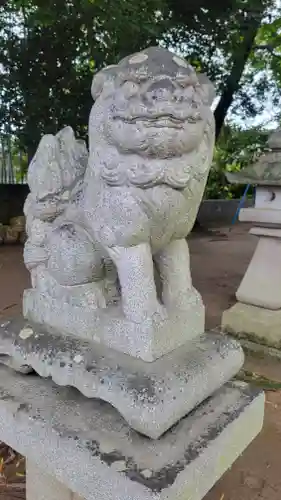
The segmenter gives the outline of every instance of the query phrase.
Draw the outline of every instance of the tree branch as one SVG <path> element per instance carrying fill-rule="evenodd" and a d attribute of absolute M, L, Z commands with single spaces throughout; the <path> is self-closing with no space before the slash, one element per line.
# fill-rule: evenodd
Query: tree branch
<path fill-rule="evenodd" d="M 228 111 L 234 99 L 235 94 L 239 88 L 241 78 L 246 64 L 253 48 L 263 14 L 262 8 L 258 16 L 254 19 L 246 32 L 243 40 L 233 55 L 232 64 L 232 68 L 229 74 L 223 91 L 214 113 L 216 125 L 216 140 L 218 139 L 221 131 Z"/>

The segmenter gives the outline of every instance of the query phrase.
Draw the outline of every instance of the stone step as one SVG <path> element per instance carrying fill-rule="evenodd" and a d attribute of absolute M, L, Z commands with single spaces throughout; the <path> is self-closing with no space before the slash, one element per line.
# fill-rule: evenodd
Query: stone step
<path fill-rule="evenodd" d="M 51 382 L 34 375 L 24 376 L 0 365 L 0 439 L 25 456 L 32 467 L 27 466 L 27 499 L 32 500 L 74 499 L 95 500 L 174 500 L 181 498 L 188 500 L 200 500 L 240 455 L 262 429 L 264 410 L 264 394 L 243 383 L 228 383 L 195 410 L 157 440 L 151 440 L 133 431 L 111 405 L 96 400 L 89 400 L 71 388 L 60 388 Z M 30 484 L 37 485 L 37 490 L 31 494 Z M 41 469 L 43 482 L 36 477 Z"/>

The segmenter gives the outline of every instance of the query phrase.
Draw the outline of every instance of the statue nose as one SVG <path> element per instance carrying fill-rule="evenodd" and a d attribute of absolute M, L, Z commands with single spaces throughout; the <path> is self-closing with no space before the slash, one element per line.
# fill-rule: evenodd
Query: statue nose
<path fill-rule="evenodd" d="M 147 88 L 144 94 L 143 98 L 147 103 L 151 104 L 156 101 L 167 101 L 171 100 L 174 93 L 176 89 L 173 83 L 170 79 L 165 78 L 155 81 Z"/>
<path fill-rule="evenodd" d="M 173 83 L 170 79 L 166 78 L 164 78 L 153 82 L 149 87 L 147 90 L 148 92 L 167 91 L 173 92 L 175 91 L 175 87 Z"/>

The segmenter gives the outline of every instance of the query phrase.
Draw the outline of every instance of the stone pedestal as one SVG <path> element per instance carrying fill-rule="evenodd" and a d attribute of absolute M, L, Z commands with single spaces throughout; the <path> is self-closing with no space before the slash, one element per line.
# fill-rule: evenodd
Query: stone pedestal
<path fill-rule="evenodd" d="M 177 500 L 181 498 L 188 500 L 200 500 L 239 456 L 262 428 L 264 409 L 264 394 L 244 383 L 228 383 L 200 406 L 157 440 L 151 440 L 133 431 L 113 407 L 96 399 L 85 399 L 82 395 L 70 388 L 62 388 L 35 375 L 23 376 L 0 365 L 0 439 L 25 456 L 27 460 L 27 500 Z"/>
<path fill-rule="evenodd" d="M 205 327 L 205 309 L 201 297 L 197 291 L 191 292 L 188 307 L 183 311 L 172 310 L 162 320 L 154 316 L 148 317 L 140 323 L 131 322 L 124 316 L 120 302 L 103 309 L 97 309 L 86 306 L 82 307 L 74 304 L 69 300 L 59 301 L 39 293 L 35 290 L 25 290 L 23 301 L 23 311 L 25 318 L 33 323 L 45 325 L 60 334 L 74 336 L 86 341 L 90 341 L 150 363 L 157 359 L 201 335 Z M 81 289 L 81 294 L 86 293 Z"/>

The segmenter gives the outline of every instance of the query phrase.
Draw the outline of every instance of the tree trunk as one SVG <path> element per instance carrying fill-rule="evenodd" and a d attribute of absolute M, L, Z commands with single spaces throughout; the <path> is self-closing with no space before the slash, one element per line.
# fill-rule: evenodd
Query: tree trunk
<path fill-rule="evenodd" d="M 264 10 L 262 6 L 260 12 L 254 14 L 248 13 L 247 24 L 244 28 L 245 29 L 245 34 L 242 43 L 238 45 L 233 57 L 233 61 L 231 73 L 227 79 L 225 87 L 214 113 L 216 125 L 216 140 L 218 139 L 220 134 L 228 111 L 234 99 L 235 95 L 239 88 L 240 81 L 246 64 L 252 50 L 254 43 L 262 18 Z M 243 28 L 241 25 L 241 31 Z"/>

